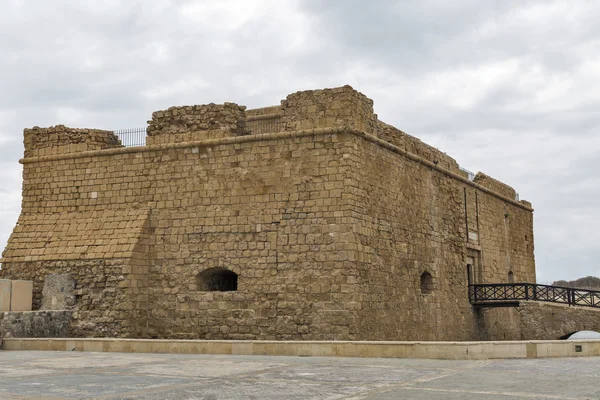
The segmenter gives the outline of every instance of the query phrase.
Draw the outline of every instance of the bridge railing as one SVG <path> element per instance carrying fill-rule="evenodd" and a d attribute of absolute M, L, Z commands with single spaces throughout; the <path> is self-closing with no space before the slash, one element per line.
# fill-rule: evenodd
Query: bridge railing
<path fill-rule="evenodd" d="M 469 285 L 469 294 L 470 302 L 474 304 L 483 304 L 491 302 L 520 301 L 536 301 L 557 303 L 571 305 L 600 308 L 600 291 L 529 283 L 503 283 L 501 284 L 475 284 Z"/>

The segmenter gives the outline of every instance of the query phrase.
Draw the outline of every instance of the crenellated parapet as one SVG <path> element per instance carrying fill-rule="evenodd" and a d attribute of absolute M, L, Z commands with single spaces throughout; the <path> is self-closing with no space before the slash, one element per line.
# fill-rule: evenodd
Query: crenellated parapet
<path fill-rule="evenodd" d="M 157 111 L 152 114 L 152 120 L 148 121 L 147 136 L 147 145 L 196 141 L 234 136 L 240 136 L 250 134 L 246 124 L 245 106 L 240 106 L 234 103 L 215 104 L 211 103 L 203 105 L 171 107 L 167 110 Z"/>
<path fill-rule="evenodd" d="M 117 136 L 111 131 L 92 129 L 88 129 L 70 128 L 63 125 L 57 125 L 52 127 L 44 128 L 36 127 L 24 129 L 24 135 L 25 157 L 32 157 L 80 152 L 92 150 L 98 150 L 123 147 Z"/>

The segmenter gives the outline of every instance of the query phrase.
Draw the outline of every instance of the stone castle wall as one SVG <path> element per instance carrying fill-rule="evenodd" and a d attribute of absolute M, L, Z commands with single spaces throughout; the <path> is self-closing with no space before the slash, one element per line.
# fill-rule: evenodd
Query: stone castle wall
<path fill-rule="evenodd" d="M 71 337 L 73 334 L 71 328 L 73 320 L 72 318 L 73 312 L 64 310 L 62 311 L 40 311 L 18 312 L 0 312 L 0 343 L 5 337 L 20 338 L 60 338 Z"/>
<path fill-rule="evenodd" d="M 600 310 L 577 307 L 571 307 L 559 304 L 528 302 L 521 302 L 520 306 L 515 308 L 506 308 L 484 309 L 477 311 L 477 317 L 481 340 L 556 340 L 566 335 L 583 330 L 600 331 Z"/>
<path fill-rule="evenodd" d="M 248 111 L 235 104 L 176 107 L 154 113 L 149 125 L 147 147 L 125 148 L 98 143 L 94 133 L 79 139 L 83 147 L 72 147 L 71 128 L 51 133 L 51 140 L 26 141 L 22 214 L 3 256 L 2 277 L 34 280 L 34 305 L 41 306 L 44 278 L 50 274 L 70 274 L 75 280 L 74 328 L 77 335 L 231 339 L 373 340 L 412 339 L 464 340 L 477 338 L 479 327 L 467 297 L 467 263 L 476 281 L 507 281 L 509 270 L 520 280 L 535 280 L 531 208 L 489 178 L 468 182 L 452 158 L 377 119 L 370 99 L 348 87 L 292 93 L 278 106 Z M 210 268 L 224 268 L 238 275 L 237 292 L 205 292 L 198 276 Z M 420 281 L 424 271 L 432 277 L 424 291 Z"/>
<path fill-rule="evenodd" d="M 340 317 L 347 306 L 346 281 L 347 261 L 344 220 L 337 212 L 343 208 L 340 144 L 336 134 L 315 137 L 289 134 L 280 139 L 240 142 L 166 149 L 161 148 L 130 153 L 86 155 L 26 163 L 22 221 L 37 221 L 58 213 L 71 222 L 41 226 L 36 222 L 17 228 L 5 253 L 3 277 L 21 276 L 34 280 L 35 302 L 40 305 L 44 276 L 60 272 L 72 274 L 77 283 L 79 318 L 82 334 L 90 334 L 89 327 L 95 327 L 100 335 L 134 336 L 141 323 L 146 330 L 143 336 L 160 337 L 341 339 L 354 336 L 348 321 Z M 120 240 L 142 235 L 141 225 L 132 223 L 130 214 L 134 208 L 152 210 L 148 215 L 149 245 L 146 262 L 137 266 L 118 257 L 132 246 Z M 212 267 L 225 267 L 239 274 L 239 291 L 202 293 L 197 287 L 197 273 Z M 46 258 L 64 258 L 52 250 L 77 232 L 85 239 L 73 246 L 75 257 L 93 257 L 83 261 L 50 261 Z M 40 234 L 47 232 L 40 240 L 50 239 L 46 254 L 26 255 L 14 248 Z M 91 229 L 86 219 L 74 217 L 79 213 L 91 214 L 96 212 L 121 218 Z M 128 298 L 134 296 L 147 296 L 147 321 L 140 321 L 137 313 L 146 304 Z M 114 241 L 106 243 L 115 253 L 105 253 L 103 238 L 110 232 Z M 24 257 L 38 257 L 23 264 Z M 38 200 L 32 193 L 40 193 L 43 201 Z M 95 239 L 88 243 L 85 232 Z"/>
<path fill-rule="evenodd" d="M 368 133 L 373 133 L 377 127 L 377 117 L 373 111 L 373 101 L 349 86 L 339 88 L 297 92 L 289 95 L 282 102 L 283 114 L 281 121 L 285 131 L 296 131 L 330 127 L 344 127 L 364 131 Z"/>
<path fill-rule="evenodd" d="M 147 145 L 196 141 L 201 140 L 222 138 L 232 136 L 239 136 L 249 134 L 246 124 L 245 107 L 232 103 L 226 103 L 220 105 L 212 104 L 202 105 L 172 107 L 166 110 L 154 112 L 147 128 Z"/>
<path fill-rule="evenodd" d="M 95 129 L 84 129 L 70 128 L 63 125 L 59 125 L 51 127 L 45 128 L 36 127 L 24 130 L 24 135 L 25 157 L 30 157 L 43 156 L 55 154 L 63 154 L 93 150 L 97 150 L 111 148 L 117 148 L 122 146 L 117 136 L 111 131 L 107 131 Z"/>
<path fill-rule="evenodd" d="M 365 143 L 362 137 L 353 136 L 347 148 L 350 165 L 346 188 L 352 200 L 349 213 L 352 217 L 353 235 L 357 278 L 361 290 L 362 306 L 360 310 L 361 336 L 384 340 L 445 340 L 451 338 L 472 339 L 476 337 L 475 322 L 466 291 L 468 286 L 467 266 L 470 257 L 476 258 L 480 274 L 478 281 L 506 282 L 509 268 L 525 281 L 535 281 L 535 268 L 532 248 L 521 244 L 524 236 L 532 234 L 531 210 L 522 204 L 503 198 L 501 194 L 487 192 L 468 184 L 450 171 L 432 163 L 420 162 L 402 155 L 402 149 L 387 147 L 373 141 Z M 422 273 L 431 274 L 434 288 L 427 294 L 420 290 Z M 478 234 L 476 240 L 469 240 L 467 225 L 470 231 Z M 512 215 L 509 223 L 504 216 L 508 211 Z"/>

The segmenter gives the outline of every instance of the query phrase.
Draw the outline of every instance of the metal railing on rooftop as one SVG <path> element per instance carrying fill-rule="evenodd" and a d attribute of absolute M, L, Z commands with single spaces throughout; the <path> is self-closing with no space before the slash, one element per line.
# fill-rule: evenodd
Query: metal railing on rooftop
<path fill-rule="evenodd" d="M 113 133 L 118 137 L 124 147 L 129 147 L 146 146 L 146 127 L 143 128 L 124 129 L 118 130 L 114 130 Z"/>

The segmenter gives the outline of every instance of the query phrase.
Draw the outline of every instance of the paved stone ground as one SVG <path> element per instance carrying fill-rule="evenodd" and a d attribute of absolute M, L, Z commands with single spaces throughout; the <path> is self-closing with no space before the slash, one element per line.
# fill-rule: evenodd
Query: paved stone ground
<path fill-rule="evenodd" d="M 517 399 L 600 399 L 600 357 L 588 358 L 464 361 L 391 359 L 194 355 L 49 352 L 0 351 L 0 399 L 183 399 L 187 400 L 258 399 L 442 399 L 512 400 Z"/>

